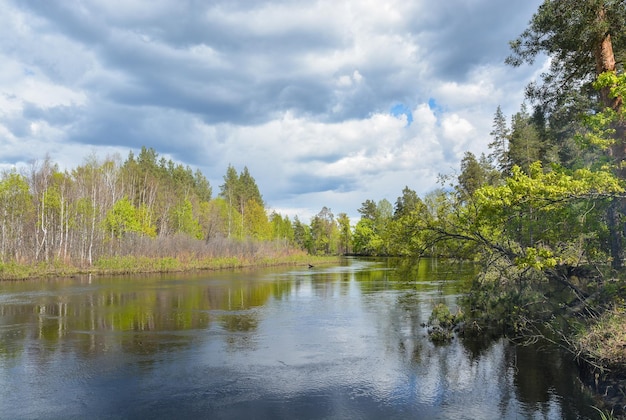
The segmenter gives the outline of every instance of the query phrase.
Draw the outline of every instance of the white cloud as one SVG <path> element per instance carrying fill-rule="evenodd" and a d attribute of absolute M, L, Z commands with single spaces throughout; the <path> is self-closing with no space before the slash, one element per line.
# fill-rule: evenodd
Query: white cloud
<path fill-rule="evenodd" d="M 126 155 L 144 145 L 168 157 L 201 169 L 217 191 L 229 163 L 240 169 L 247 165 L 269 206 L 291 213 L 313 215 L 323 206 L 354 215 L 363 200 L 388 198 L 392 203 L 406 185 L 423 194 L 436 187 L 436 174 L 456 168 L 465 149 L 479 154 L 488 144 L 493 115 L 498 105 L 513 113 L 522 101 L 524 87 L 536 69 L 511 69 L 503 66 L 508 41 L 522 32 L 540 0 L 511 4 L 490 0 L 469 3 L 459 0 L 449 2 L 352 0 L 340 3 L 324 0 L 309 2 L 294 0 L 253 3 L 240 1 L 186 2 L 163 0 L 152 2 L 95 0 L 81 3 L 0 1 L 3 11 L 0 20 L 0 142 L 3 166 L 42 157 L 46 153 L 66 167 L 77 166 L 88 153 Z M 412 122 L 404 115 L 390 116 L 390 109 L 398 103 L 411 110 Z"/>

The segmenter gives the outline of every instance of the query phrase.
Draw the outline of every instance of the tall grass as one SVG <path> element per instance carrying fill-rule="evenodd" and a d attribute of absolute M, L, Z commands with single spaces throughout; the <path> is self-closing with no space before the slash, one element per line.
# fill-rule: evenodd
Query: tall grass
<path fill-rule="evenodd" d="M 265 242 L 248 240 L 242 241 L 219 238 L 208 242 L 181 235 L 161 238 L 129 237 L 110 244 L 109 253 L 97 257 L 91 266 L 74 265 L 71 261 L 56 260 L 45 263 L 30 264 L 13 262 L 0 263 L 0 280 L 19 279 L 49 276 L 67 276 L 90 273 L 95 274 L 123 274 L 157 272 L 170 272 L 200 270 L 213 270 L 260 266 L 314 264 L 331 260 L 327 258 L 310 256 L 303 251 L 293 248 L 283 241 Z"/>

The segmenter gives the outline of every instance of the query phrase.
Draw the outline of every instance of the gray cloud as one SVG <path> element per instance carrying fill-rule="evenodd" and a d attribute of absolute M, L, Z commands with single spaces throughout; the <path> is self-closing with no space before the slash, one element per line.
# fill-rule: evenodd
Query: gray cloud
<path fill-rule="evenodd" d="M 26 102 L 24 105 L 22 117 L 23 117 L 22 122 L 37 120 L 43 121 L 52 126 L 67 126 L 72 124 L 79 120 L 82 109 L 80 106 L 72 106 L 60 105 L 49 107 L 42 107 L 35 104 Z"/>
<path fill-rule="evenodd" d="M 357 188 L 358 184 L 356 180 L 343 177 L 322 177 L 304 173 L 303 173 L 290 177 L 287 188 L 285 190 L 286 196 L 332 191 L 341 193 L 353 191 Z"/>
<path fill-rule="evenodd" d="M 532 15 L 538 9 L 539 1 L 514 1 L 502 2 L 487 0 L 479 0 L 471 2 L 459 1 L 436 2 L 432 4 L 431 15 L 415 29 L 420 32 L 423 42 L 428 44 L 428 59 L 436 69 L 442 72 L 439 77 L 463 81 L 474 66 L 488 64 L 502 64 L 509 53 L 508 42 L 514 39 L 524 30 Z"/>

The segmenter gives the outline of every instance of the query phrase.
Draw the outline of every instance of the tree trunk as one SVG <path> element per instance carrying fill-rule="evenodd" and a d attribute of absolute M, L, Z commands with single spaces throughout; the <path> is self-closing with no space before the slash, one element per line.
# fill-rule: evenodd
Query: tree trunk
<path fill-rule="evenodd" d="M 610 246 L 613 268 L 617 269 L 622 268 L 624 239 L 624 231 L 621 220 L 626 211 L 626 201 L 622 198 L 615 198 L 609 207 L 607 217 L 610 234 Z M 607 72 L 616 72 L 616 62 L 610 33 L 606 32 L 599 35 L 594 52 L 597 75 Z M 621 180 L 626 180 L 626 140 L 625 135 L 626 131 L 623 122 L 616 122 L 614 126 L 615 130 L 615 141 L 609 149 L 609 153 L 615 165 L 616 174 Z M 611 97 L 609 85 L 601 89 L 600 94 L 603 107 L 619 112 L 622 106 L 622 97 Z M 606 20 L 606 11 L 604 6 L 600 6 L 597 13 L 598 27 L 603 27 Z"/>

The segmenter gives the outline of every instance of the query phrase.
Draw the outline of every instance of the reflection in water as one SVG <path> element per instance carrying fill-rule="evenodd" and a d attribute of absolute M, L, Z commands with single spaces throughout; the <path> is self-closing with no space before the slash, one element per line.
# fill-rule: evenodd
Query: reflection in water
<path fill-rule="evenodd" d="M 594 416 L 589 399 L 577 387 L 572 364 L 553 349 L 516 348 L 503 341 L 459 339 L 446 346 L 436 346 L 428 340 L 423 326 L 435 305 L 443 302 L 453 307 L 473 274 L 473 265 L 422 259 L 417 265 L 402 260 L 352 260 L 340 266 L 309 269 L 280 269 L 124 278 L 83 279 L 0 283 L 0 407 L 8 418 L 124 417 L 315 418 L 582 418 Z"/>

